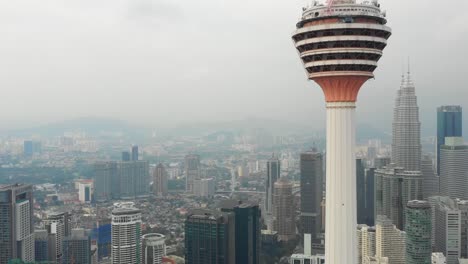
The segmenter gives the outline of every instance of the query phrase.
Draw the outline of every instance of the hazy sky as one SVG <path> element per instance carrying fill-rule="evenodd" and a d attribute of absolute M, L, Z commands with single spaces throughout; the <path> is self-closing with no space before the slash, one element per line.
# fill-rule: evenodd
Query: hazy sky
<path fill-rule="evenodd" d="M 324 128 L 324 97 L 316 84 L 308 82 L 290 37 L 300 16 L 302 6 L 309 1 L 295 0 L 96 0 L 6 0 L 0 2 L 0 87 L 1 91 L 0 128 L 87 116 L 111 117 L 143 123 L 164 125 L 187 121 L 214 121 L 257 117 L 315 123 L 318 128 Z M 407 56 L 411 56 L 411 65 L 421 111 L 423 125 L 430 126 L 435 114 L 435 106 L 443 104 L 462 104 L 468 112 L 468 87 L 465 80 L 468 72 L 468 19 L 464 11 L 468 9 L 468 0 L 456 0 L 444 2 L 432 0 L 381 0 L 394 33 L 376 72 L 376 80 L 369 81 L 359 94 L 359 123 L 369 123 L 385 128 L 390 126 L 394 97 Z"/>

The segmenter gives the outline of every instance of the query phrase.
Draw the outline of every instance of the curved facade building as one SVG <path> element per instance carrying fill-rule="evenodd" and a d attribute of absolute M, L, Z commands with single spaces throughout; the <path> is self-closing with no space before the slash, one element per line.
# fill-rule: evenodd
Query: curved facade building
<path fill-rule="evenodd" d="M 133 202 L 128 202 L 126 203 L 122 203 L 114 204 L 115 208 L 112 212 L 112 239 L 111 237 L 112 245 L 111 254 L 112 264 L 141 264 L 141 244 L 140 240 L 141 232 L 141 213 L 139 209 L 135 208 Z"/>
<path fill-rule="evenodd" d="M 329 2 L 328 6 L 320 4 L 315 0 L 311 6 L 303 8 L 302 18 L 297 24 L 297 29 L 293 34 L 294 43 L 302 61 L 308 78 L 320 85 L 325 95 L 327 113 L 326 200 L 326 253 L 326 261 L 330 264 L 357 262 L 356 211 L 355 125 L 355 110 L 358 93 L 362 85 L 369 79 L 374 77 L 374 71 L 391 34 L 391 29 L 386 25 L 387 21 L 385 15 L 381 10 L 377 0 L 363 2 L 359 4 L 354 0 L 336 0 Z"/>
<path fill-rule="evenodd" d="M 155 233 L 147 234 L 142 237 L 142 264 L 163 264 L 163 258 L 166 254 L 166 250 L 165 237 L 164 235 Z"/>
<path fill-rule="evenodd" d="M 431 244 L 432 230 L 432 211 L 430 203 L 426 201 L 414 200 L 408 202 L 406 209 L 406 264 L 431 264 L 431 260 L 432 248 Z"/>

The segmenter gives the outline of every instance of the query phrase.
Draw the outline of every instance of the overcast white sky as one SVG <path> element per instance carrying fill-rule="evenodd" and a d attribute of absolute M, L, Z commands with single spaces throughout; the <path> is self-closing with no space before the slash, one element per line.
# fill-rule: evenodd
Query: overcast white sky
<path fill-rule="evenodd" d="M 164 125 L 185 122 L 232 120 L 255 117 L 315 123 L 318 129 L 323 128 L 325 115 L 323 95 L 316 84 L 306 81 L 305 74 L 290 37 L 306 0 L 93 0 L 0 0 L 0 127 L 5 128 L 87 116 L 110 117 L 143 123 Z M 381 0 L 382 7 L 386 10 L 393 35 L 376 72 L 376 80 L 368 82 L 362 90 L 359 99 L 359 122 L 387 128 L 391 125 L 391 114 L 395 91 L 399 86 L 403 63 L 409 54 L 424 127 L 434 120 L 435 107 L 442 104 L 462 104 L 468 112 L 468 93 L 466 78 L 468 72 L 468 19 L 464 10 L 468 10 L 468 0 L 456 0 L 444 2 L 432 0 Z"/>

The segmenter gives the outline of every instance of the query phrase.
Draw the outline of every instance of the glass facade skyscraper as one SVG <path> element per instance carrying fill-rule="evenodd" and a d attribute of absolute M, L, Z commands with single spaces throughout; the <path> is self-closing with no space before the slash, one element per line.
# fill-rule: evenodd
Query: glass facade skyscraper
<path fill-rule="evenodd" d="M 185 264 L 235 264 L 235 244 L 233 239 L 235 227 L 234 214 L 212 210 L 206 210 L 198 209 L 191 212 L 187 217 L 185 223 Z"/>
<path fill-rule="evenodd" d="M 437 170 L 437 174 L 440 175 L 440 147 L 445 144 L 445 137 L 462 137 L 462 106 L 442 106 L 437 108 L 437 136 L 436 149 L 437 161 L 436 166 Z"/>
<path fill-rule="evenodd" d="M 432 222 L 432 214 L 431 205 L 426 201 L 413 200 L 408 202 L 406 209 L 406 264 L 431 264 L 431 257 L 432 249 L 431 244 Z"/>

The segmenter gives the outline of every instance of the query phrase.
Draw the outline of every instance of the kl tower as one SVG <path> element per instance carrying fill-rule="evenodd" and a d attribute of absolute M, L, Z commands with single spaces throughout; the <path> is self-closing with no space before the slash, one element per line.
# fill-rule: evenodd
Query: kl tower
<path fill-rule="evenodd" d="M 391 29 L 386 26 L 386 15 L 381 10 L 378 0 L 366 1 L 357 4 L 355 0 L 329 0 L 325 6 L 314 0 L 311 6 L 303 8 L 302 18 L 297 24 L 297 28 L 292 37 L 304 66 L 308 79 L 315 81 L 323 90 L 326 102 L 327 122 L 326 179 L 326 220 L 325 243 L 325 259 L 327 264 L 354 264 L 358 263 L 356 230 L 357 224 L 356 189 L 355 137 L 356 131 L 355 110 L 358 93 L 362 85 L 369 79 L 374 77 L 373 73 L 391 34 Z"/>

